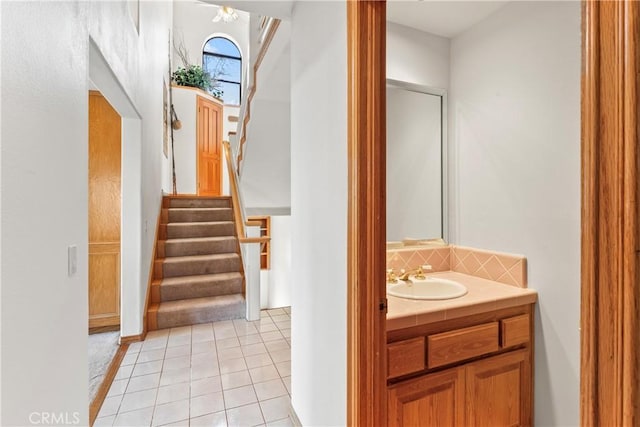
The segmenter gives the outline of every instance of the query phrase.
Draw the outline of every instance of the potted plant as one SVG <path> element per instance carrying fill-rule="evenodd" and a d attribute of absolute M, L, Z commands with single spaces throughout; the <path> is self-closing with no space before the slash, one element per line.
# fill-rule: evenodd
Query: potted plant
<path fill-rule="evenodd" d="M 191 64 L 189 60 L 188 53 L 182 41 L 178 47 L 174 46 L 182 62 L 183 66 L 180 67 L 172 73 L 172 80 L 178 85 L 198 88 L 208 92 L 213 96 L 221 100 L 223 92 L 217 79 L 204 70 L 201 66 L 197 65 Z"/>

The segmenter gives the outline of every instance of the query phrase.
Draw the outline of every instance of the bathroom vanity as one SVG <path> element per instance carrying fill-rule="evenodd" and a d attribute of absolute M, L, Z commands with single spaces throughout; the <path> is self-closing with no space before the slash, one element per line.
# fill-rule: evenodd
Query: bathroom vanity
<path fill-rule="evenodd" d="M 528 426 L 532 424 L 533 324 L 533 306 L 537 298 L 536 291 L 454 271 L 442 271 L 427 276 L 458 282 L 469 290 L 464 296 L 443 300 L 415 300 L 388 296 L 387 333 L 388 383 L 388 426 Z"/>

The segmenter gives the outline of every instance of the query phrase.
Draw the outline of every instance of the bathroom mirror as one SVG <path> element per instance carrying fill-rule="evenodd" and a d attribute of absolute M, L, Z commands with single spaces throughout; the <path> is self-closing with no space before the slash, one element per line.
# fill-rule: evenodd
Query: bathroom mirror
<path fill-rule="evenodd" d="M 419 244 L 443 244 L 447 239 L 446 184 L 446 118 L 447 104 L 445 91 L 394 80 L 387 80 L 387 240 L 390 246 L 412 245 Z"/>

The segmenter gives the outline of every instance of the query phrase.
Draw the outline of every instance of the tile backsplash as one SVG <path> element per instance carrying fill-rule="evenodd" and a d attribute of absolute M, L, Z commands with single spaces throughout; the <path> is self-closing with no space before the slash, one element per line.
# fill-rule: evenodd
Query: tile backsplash
<path fill-rule="evenodd" d="M 446 247 L 428 248 L 404 248 L 387 250 L 387 269 L 393 268 L 398 271 L 402 269 L 407 270 L 415 269 L 425 264 L 433 266 L 431 272 L 454 271 L 522 288 L 527 288 L 527 268 L 525 256 L 508 254 L 472 248 L 451 245 Z"/>

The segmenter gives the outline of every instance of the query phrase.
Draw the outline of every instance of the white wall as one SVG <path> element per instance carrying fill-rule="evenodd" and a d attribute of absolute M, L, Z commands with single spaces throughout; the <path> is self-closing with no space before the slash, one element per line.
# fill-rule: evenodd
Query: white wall
<path fill-rule="evenodd" d="M 2 141 L 2 260 L 2 421 L 2 425 L 28 425 L 31 412 L 48 411 L 66 415 L 73 421 L 76 412 L 81 425 L 88 425 L 87 360 L 88 278 L 87 263 L 88 236 L 87 149 L 89 36 L 93 38 L 116 77 L 142 117 L 141 178 L 142 187 L 140 224 L 149 224 L 147 231 L 141 230 L 141 277 L 137 285 L 141 296 L 145 294 L 155 225 L 160 204 L 162 149 L 162 77 L 167 74 L 168 40 L 172 9 L 170 2 L 140 2 L 140 35 L 135 31 L 126 2 L 2 2 L 2 80 L 1 96 L 3 111 L 1 131 Z M 67 274 L 67 248 L 70 244 L 78 246 L 78 272 L 70 278 Z M 138 334 L 142 329 L 141 321 L 134 330 Z"/>
<path fill-rule="evenodd" d="M 238 9 L 239 20 L 229 23 L 220 22 L 216 23 L 212 22 L 213 17 L 217 15 L 218 8 L 203 2 L 179 0 L 173 2 L 173 19 L 174 37 L 177 46 L 182 40 L 189 53 L 189 58 L 192 64 L 202 65 L 202 49 L 206 41 L 213 36 L 221 35 L 229 38 L 236 42 L 242 54 L 244 66 L 249 54 L 249 14 Z M 175 53 L 174 49 L 172 64 L 174 70 L 183 65 L 179 57 Z"/>
<path fill-rule="evenodd" d="M 291 306 L 291 288 L 292 284 L 291 267 L 291 217 L 288 215 L 272 215 L 271 220 L 270 263 L 270 268 L 267 270 L 261 270 L 261 284 L 260 288 L 261 298 L 261 308 L 266 309 Z"/>
<path fill-rule="evenodd" d="M 454 39 L 451 46 L 451 94 L 450 98 L 451 150 L 451 203 L 452 241 L 457 244 L 523 254 L 528 258 L 529 286 L 540 293 L 536 310 L 535 383 L 535 422 L 542 426 L 569 426 L 579 424 L 579 385 L 580 223 L 580 4 L 576 2 L 515 2 L 509 4 L 482 22 Z"/>
<path fill-rule="evenodd" d="M 387 78 L 427 86 L 444 89 L 449 89 L 449 60 L 450 40 L 446 38 L 420 31 L 394 23 L 387 22 Z"/>
<path fill-rule="evenodd" d="M 346 84 L 347 79 L 346 48 L 346 7 L 344 1 L 326 2 L 302 2 L 295 3 L 292 15 L 291 56 L 291 181 L 292 287 L 292 405 L 303 425 L 318 426 L 346 425 L 346 276 L 347 179 Z"/>

